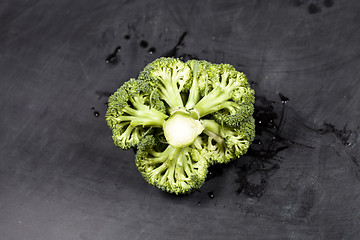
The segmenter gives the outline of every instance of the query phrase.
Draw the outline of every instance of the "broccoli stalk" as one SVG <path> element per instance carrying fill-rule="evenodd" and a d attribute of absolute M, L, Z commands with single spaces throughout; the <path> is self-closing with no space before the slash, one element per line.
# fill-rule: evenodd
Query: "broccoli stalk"
<path fill-rule="evenodd" d="M 196 120 L 190 117 L 188 113 L 182 111 L 178 111 L 172 115 L 164 124 L 164 134 L 166 139 L 169 144 L 175 147 L 184 147 L 194 142 L 198 135 L 202 132 L 204 128 L 198 119 Z"/>
<path fill-rule="evenodd" d="M 246 153 L 254 137 L 255 127 L 253 115 L 254 92 L 250 87 L 244 74 L 237 72 L 230 64 L 212 64 L 205 61 L 191 60 L 185 63 L 176 58 L 160 58 L 147 65 L 136 80 L 132 79 L 119 88 L 109 99 L 109 106 L 106 117 L 108 124 L 113 131 L 113 138 L 116 145 L 124 149 L 136 146 L 136 165 L 147 182 L 165 191 L 177 194 L 187 193 L 202 186 L 207 174 L 207 169 L 211 164 L 228 162 Z"/>
<path fill-rule="evenodd" d="M 189 63 L 192 68 L 193 74 L 192 85 L 189 91 L 189 94 L 188 99 L 186 104 L 186 108 L 188 109 L 193 108 L 200 98 L 200 94 L 198 84 L 198 78 L 197 80 L 199 73 L 199 62 L 197 61 L 191 61 L 193 62 Z"/>
<path fill-rule="evenodd" d="M 153 108 L 150 108 L 136 101 L 136 97 L 133 102 L 134 108 L 132 108 L 129 106 L 124 107 L 122 110 L 125 115 L 117 116 L 119 117 L 114 117 L 114 120 L 116 120 L 120 122 L 129 121 L 131 126 L 147 126 L 162 127 L 165 121 L 165 120 L 168 116 L 165 114 Z"/>

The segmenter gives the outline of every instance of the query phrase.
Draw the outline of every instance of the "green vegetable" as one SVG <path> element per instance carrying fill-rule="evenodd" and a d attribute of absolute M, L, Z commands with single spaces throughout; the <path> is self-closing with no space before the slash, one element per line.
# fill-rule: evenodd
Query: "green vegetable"
<path fill-rule="evenodd" d="M 254 90 L 250 88 L 246 76 L 228 64 L 213 64 L 206 61 L 190 60 L 185 63 L 175 58 L 159 58 L 146 66 L 136 79 L 131 79 L 123 84 L 109 99 L 106 119 L 109 126 L 112 130 L 114 143 L 122 149 L 133 148 L 137 150 L 136 157 L 136 165 L 147 182 L 165 191 L 177 194 L 187 193 L 202 186 L 205 180 L 210 165 L 217 163 L 226 163 L 246 153 L 255 136 L 255 125 L 253 117 L 254 105 Z"/>

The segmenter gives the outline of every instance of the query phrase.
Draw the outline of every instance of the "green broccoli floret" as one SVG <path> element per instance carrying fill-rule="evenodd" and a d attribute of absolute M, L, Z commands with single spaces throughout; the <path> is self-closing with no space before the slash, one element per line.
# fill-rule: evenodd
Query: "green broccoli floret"
<path fill-rule="evenodd" d="M 215 120 L 211 120 L 207 119 L 200 121 L 204 127 L 204 132 L 208 137 L 207 142 L 204 149 L 213 149 L 213 151 L 211 159 L 212 163 L 225 163 L 230 161 L 246 153 L 251 143 L 254 139 L 255 135 L 255 122 L 253 117 L 249 115 L 249 117 L 240 123 L 238 128 L 229 127 L 218 124 Z"/>
<path fill-rule="evenodd" d="M 164 104 L 160 99 L 156 91 L 151 88 L 150 85 L 143 81 L 139 81 L 134 79 L 131 79 L 124 83 L 114 94 L 110 96 L 108 103 L 108 109 L 106 115 L 106 119 L 109 126 L 112 130 L 114 143 L 121 148 L 126 149 L 136 146 L 139 142 L 144 134 L 147 132 L 149 127 L 156 127 L 161 128 L 168 117 L 165 113 L 165 108 Z"/>
<path fill-rule="evenodd" d="M 136 164 L 139 170 L 147 182 L 163 190 L 177 194 L 187 193 L 197 188 L 200 188 L 204 182 L 207 174 L 208 162 L 206 158 L 203 158 L 196 148 L 192 147 L 175 147 L 169 144 L 162 143 L 153 136 L 147 134 L 138 145 L 138 149 L 136 159 Z"/>
<path fill-rule="evenodd" d="M 233 127 L 238 127 L 242 121 L 253 114 L 254 108 L 253 106 L 255 101 L 254 90 L 250 88 L 246 77 L 243 73 L 237 72 L 233 66 L 228 64 L 213 64 L 207 69 L 208 76 L 204 79 L 206 88 L 204 87 L 201 100 L 195 104 L 193 111 L 195 111 L 200 118 L 212 113 L 213 118 L 218 122 Z"/>
<path fill-rule="evenodd" d="M 184 90 L 189 88 L 191 75 L 191 71 L 188 65 L 184 63 L 178 59 L 174 58 L 163 58 L 158 59 L 147 65 L 143 71 L 140 74 L 138 78 L 147 81 L 152 87 L 157 88 L 160 96 L 170 108 L 169 112 L 183 107 L 183 101 L 180 93 Z"/>
<path fill-rule="evenodd" d="M 226 163 L 245 154 L 254 138 L 255 130 L 255 123 L 252 115 L 254 110 L 254 91 L 250 87 L 244 74 L 236 71 L 234 67 L 228 64 L 215 64 L 202 60 L 190 60 L 185 63 L 175 58 L 160 58 L 147 65 L 139 75 L 137 80 L 131 79 L 118 89 L 109 99 L 109 107 L 105 118 L 113 132 L 113 138 L 116 145 L 124 149 L 132 147 L 137 148 L 136 159 L 136 165 L 147 182 L 165 191 L 177 194 L 187 193 L 202 186 L 206 178 L 207 170 L 210 165 L 216 163 Z"/>

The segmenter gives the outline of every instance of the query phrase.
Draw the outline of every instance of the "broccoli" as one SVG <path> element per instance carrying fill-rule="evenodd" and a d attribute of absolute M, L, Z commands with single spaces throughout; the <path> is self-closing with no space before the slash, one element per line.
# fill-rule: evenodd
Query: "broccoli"
<path fill-rule="evenodd" d="M 202 186 L 206 178 L 209 166 L 216 163 L 226 163 L 246 153 L 255 136 L 255 124 L 253 116 L 255 97 L 245 75 L 229 64 L 215 64 L 202 60 L 191 60 L 184 62 L 176 58 L 168 58 L 162 57 L 148 64 L 136 79 L 131 79 L 123 84 L 109 99 L 106 117 L 107 122 L 112 131 L 115 145 L 123 149 L 135 148 L 136 152 L 136 166 L 144 178 L 148 183 L 168 192 L 178 194 L 188 193 Z"/>

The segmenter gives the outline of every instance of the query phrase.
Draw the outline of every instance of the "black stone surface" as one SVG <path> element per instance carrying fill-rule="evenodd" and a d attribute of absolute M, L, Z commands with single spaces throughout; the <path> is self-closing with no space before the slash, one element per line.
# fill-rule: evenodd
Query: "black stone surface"
<path fill-rule="evenodd" d="M 360 122 L 360 1 L 310 1 L 288 0 L 282 1 L 68 1 L 18 1 L 2 0 L 0 4 L 0 111 L 0 240 L 30 240 L 187 239 L 360 239 Z M 212 167 L 208 179 L 201 190 L 186 196 L 172 196 L 148 185 L 142 178 L 134 165 L 134 152 L 116 149 L 104 118 L 108 96 L 125 81 L 134 76 L 148 63 L 160 56 L 173 56 L 185 59 L 194 58 L 233 64 L 237 69 L 246 73 L 257 94 L 255 117 L 258 123 L 256 140 L 246 156 L 228 165 Z"/>

